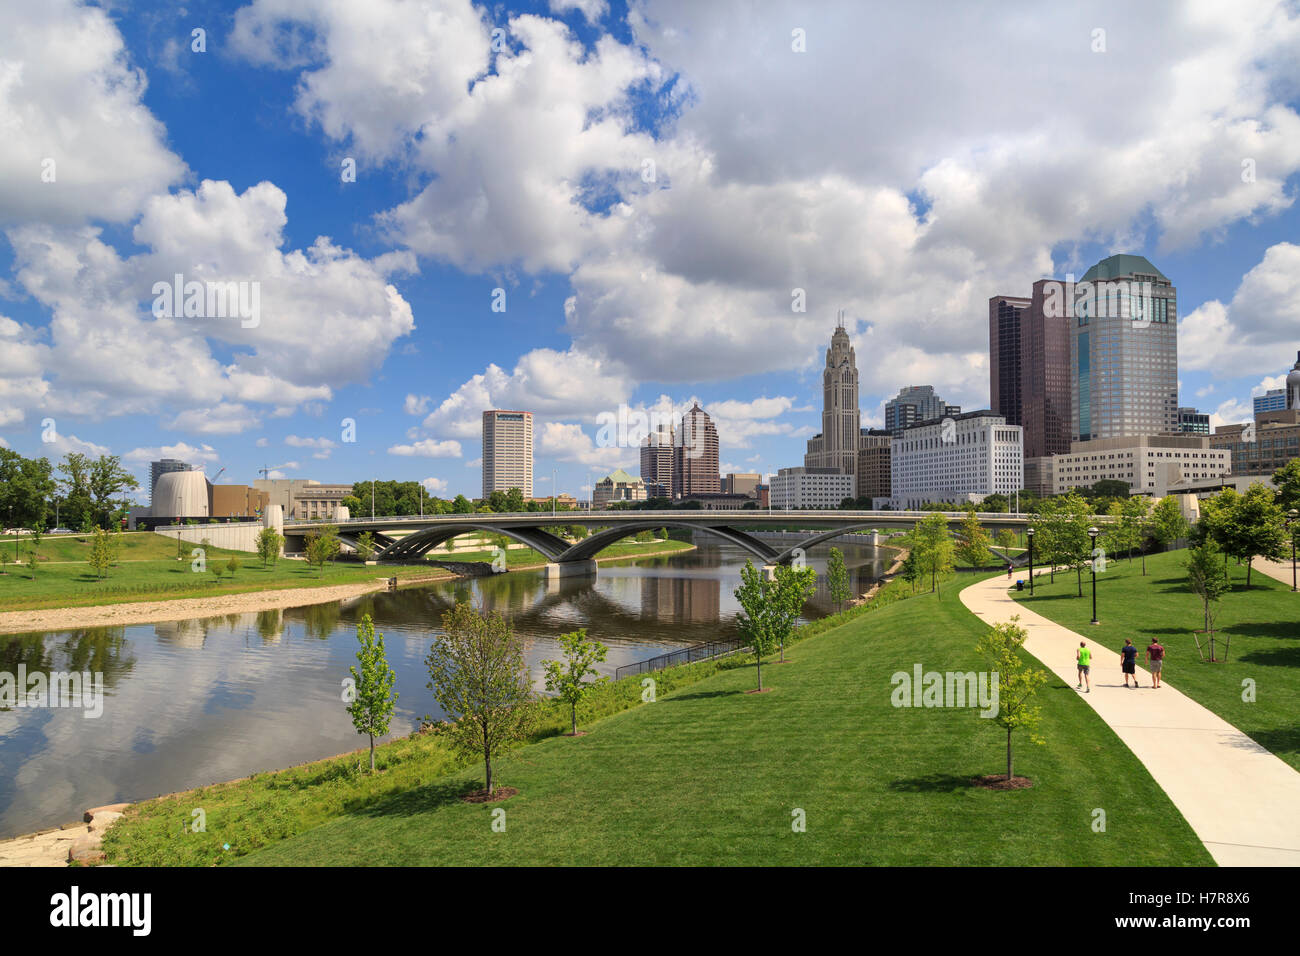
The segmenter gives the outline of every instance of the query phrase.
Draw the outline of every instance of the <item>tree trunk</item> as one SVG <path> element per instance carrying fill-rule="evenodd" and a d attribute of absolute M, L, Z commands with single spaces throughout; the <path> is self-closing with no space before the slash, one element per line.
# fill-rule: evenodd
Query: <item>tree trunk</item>
<path fill-rule="evenodd" d="M 756 652 L 756 661 L 758 681 L 758 690 L 762 691 L 761 663 L 761 652 Z"/>
<path fill-rule="evenodd" d="M 1078 591 L 1077 596 L 1082 598 L 1081 573 L 1081 567 L 1077 567 L 1076 570 L 1077 583 Z"/>
<path fill-rule="evenodd" d="M 375 736 L 369 734 L 370 752 L 370 770 L 372 774 L 375 770 L 374 737 Z"/>
<path fill-rule="evenodd" d="M 1251 575 L 1253 563 L 1253 557 L 1247 560 L 1247 578 L 1246 585 L 1248 589 L 1251 585 Z"/>
<path fill-rule="evenodd" d="M 1012 732 L 1011 728 L 1007 728 L 1007 779 L 1009 783 L 1012 779 L 1013 775 L 1013 767 L 1012 746 L 1011 742 Z"/>
<path fill-rule="evenodd" d="M 492 769 L 490 755 L 485 751 L 485 767 L 486 789 L 489 796 L 493 795 L 493 790 Z"/>
<path fill-rule="evenodd" d="M 572 735 L 576 736 L 577 732 L 576 719 L 576 702 L 571 704 L 571 717 Z"/>

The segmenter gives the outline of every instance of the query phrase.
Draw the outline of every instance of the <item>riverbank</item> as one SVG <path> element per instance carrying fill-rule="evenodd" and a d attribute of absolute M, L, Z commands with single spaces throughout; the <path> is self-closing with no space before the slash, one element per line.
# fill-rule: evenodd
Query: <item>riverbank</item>
<path fill-rule="evenodd" d="M 970 780 L 1003 766 L 1005 736 L 962 708 L 898 708 L 891 699 L 898 660 L 941 660 L 960 670 L 979 670 L 975 644 L 987 626 L 957 601 L 926 593 L 908 599 L 905 583 L 895 581 L 882 604 L 857 607 L 803 627 L 788 665 L 764 671 L 771 694 L 755 695 L 752 656 L 738 656 L 656 672 L 657 702 L 642 701 L 641 675 L 598 687 L 578 714 L 585 736 L 568 738 L 564 706 L 549 704 L 543 732 L 495 762 L 499 782 L 520 792 L 503 805 L 526 840 L 492 839 L 480 808 L 459 798 L 481 783 L 482 765 L 453 758 L 437 732 L 383 743 L 377 750 L 379 773 L 364 773 L 362 753 L 135 804 L 103 838 L 108 861 L 120 865 L 294 864 L 299 865 L 631 865 L 1209 865 L 1211 858 L 1142 766 L 1087 706 L 1055 680 L 1042 696 L 1044 747 L 1017 747 L 1017 769 L 1036 785 L 1009 795 L 970 786 Z M 1061 820 L 1087 819 L 1096 806 L 1123 806 L 1105 838 L 1083 840 Z M 196 806 L 206 810 L 207 832 L 176 835 Z M 806 811 L 810 826 L 791 839 L 791 806 Z M 713 825 L 698 826 L 700 807 L 711 808 Z M 1140 839 L 1157 829 L 1160 842 Z M 1007 829 L 1008 812 L 1020 822 Z"/>
<path fill-rule="evenodd" d="M 142 624 L 298 607 L 348 599 L 388 588 L 388 578 L 397 575 L 400 587 L 454 579 L 459 576 L 449 571 L 401 566 L 386 570 L 381 566 L 364 569 L 370 573 L 366 580 L 340 584 L 239 591 L 196 598 L 159 598 L 143 601 L 0 612 L 0 634 L 119 626 L 131 624 Z M 635 543 L 618 543 L 596 558 L 599 563 L 679 554 L 695 547 L 687 542 L 654 542 L 654 550 L 638 550 Z M 545 567 L 545 560 L 508 566 L 506 571 L 536 570 Z M 476 553 L 456 557 L 475 558 Z M 668 543 L 678 547 L 664 547 Z"/>

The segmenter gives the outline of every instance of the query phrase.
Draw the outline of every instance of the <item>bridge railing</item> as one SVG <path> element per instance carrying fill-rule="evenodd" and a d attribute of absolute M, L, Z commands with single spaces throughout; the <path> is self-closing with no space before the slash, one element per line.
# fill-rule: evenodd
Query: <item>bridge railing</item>
<path fill-rule="evenodd" d="M 967 512 L 895 511 L 858 511 L 831 509 L 770 510 L 766 509 L 731 510 L 691 509 L 654 510 L 621 509 L 617 510 L 583 510 L 553 513 L 548 511 L 531 512 L 434 514 L 390 516 L 357 516 L 342 520 L 285 518 L 285 526 L 301 524 L 319 525 L 332 524 L 340 526 L 403 521 L 487 523 L 504 518 L 536 520 L 543 523 L 564 524 L 579 524 L 598 519 L 617 518 L 629 521 L 646 521 L 652 523 L 661 518 L 691 518 L 699 520 L 788 518 L 792 519 L 850 521 L 857 519 L 889 521 L 920 520 L 935 514 L 954 520 L 966 519 Z M 997 512 L 976 512 L 979 519 L 1025 520 L 1035 516 L 1025 513 Z M 1109 516 L 1098 515 L 1092 520 L 1106 520 Z"/>
<path fill-rule="evenodd" d="M 640 662 L 620 666 L 615 672 L 615 680 L 635 674 L 647 673 L 662 670 L 668 667 L 700 661 L 734 652 L 746 646 L 742 640 L 711 641 L 690 645 L 684 648 Z"/>

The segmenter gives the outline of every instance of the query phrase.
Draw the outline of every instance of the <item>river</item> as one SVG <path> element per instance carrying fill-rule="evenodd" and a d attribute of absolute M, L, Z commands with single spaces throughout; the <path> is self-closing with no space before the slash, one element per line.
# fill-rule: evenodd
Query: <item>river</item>
<path fill-rule="evenodd" d="M 702 534 L 693 552 L 601 565 L 596 578 L 568 578 L 549 585 L 540 572 L 526 571 L 448 582 L 300 608 L 128 626 L 0 636 L 0 673 L 98 672 L 104 676 L 103 714 L 90 719 L 82 709 L 42 707 L 0 710 L 0 839 L 78 819 L 84 809 L 107 803 L 133 801 L 330 756 L 366 745 L 354 731 L 341 699 L 342 682 L 356 658 L 356 621 L 368 613 L 385 640 L 399 695 L 390 734 L 409 734 L 425 715 L 441 716 L 428 688 L 424 658 L 443 611 L 458 600 L 471 599 L 509 616 L 524 641 L 526 661 L 541 691 L 541 660 L 560 657 L 557 636 L 581 627 L 610 648 L 602 673 L 700 641 L 734 636 L 737 605 L 733 596 L 747 554 Z M 855 593 L 863 591 L 889 553 L 841 540 Z M 813 549 L 806 559 L 819 573 L 819 590 L 806 607 L 806 619 L 817 619 L 833 611 L 823 583 L 827 545 Z"/>

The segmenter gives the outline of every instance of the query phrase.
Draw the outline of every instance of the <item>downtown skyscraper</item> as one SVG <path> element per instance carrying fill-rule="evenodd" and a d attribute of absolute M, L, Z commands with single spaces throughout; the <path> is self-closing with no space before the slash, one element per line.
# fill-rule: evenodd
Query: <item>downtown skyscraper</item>
<path fill-rule="evenodd" d="M 1069 452 L 1071 439 L 1070 329 L 1065 307 L 1055 308 L 1054 287 L 1062 283 L 1044 279 L 1034 283 L 1031 297 L 995 296 L 989 299 L 990 383 L 990 410 L 1005 417 L 1007 423 L 1023 426 L 1025 460 Z"/>
<path fill-rule="evenodd" d="M 1076 287 L 1065 291 L 1062 300 L 1070 307 L 1071 437 L 1073 441 L 1179 433 L 1176 289 L 1165 275 L 1142 256 L 1122 254 L 1108 257 L 1090 268 Z"/>
<path fill-rule="evenodd" d="M 826 352 L 823 374 L 823 395 L 822 432 L 808 441 L 804 462 L 805 468 L 835 468 L 846 474 L 856 474 L 861 428 L 859 401 L 859 375 L 856 365 L 855 353 L 843 324 L 842 315 Z"/>

